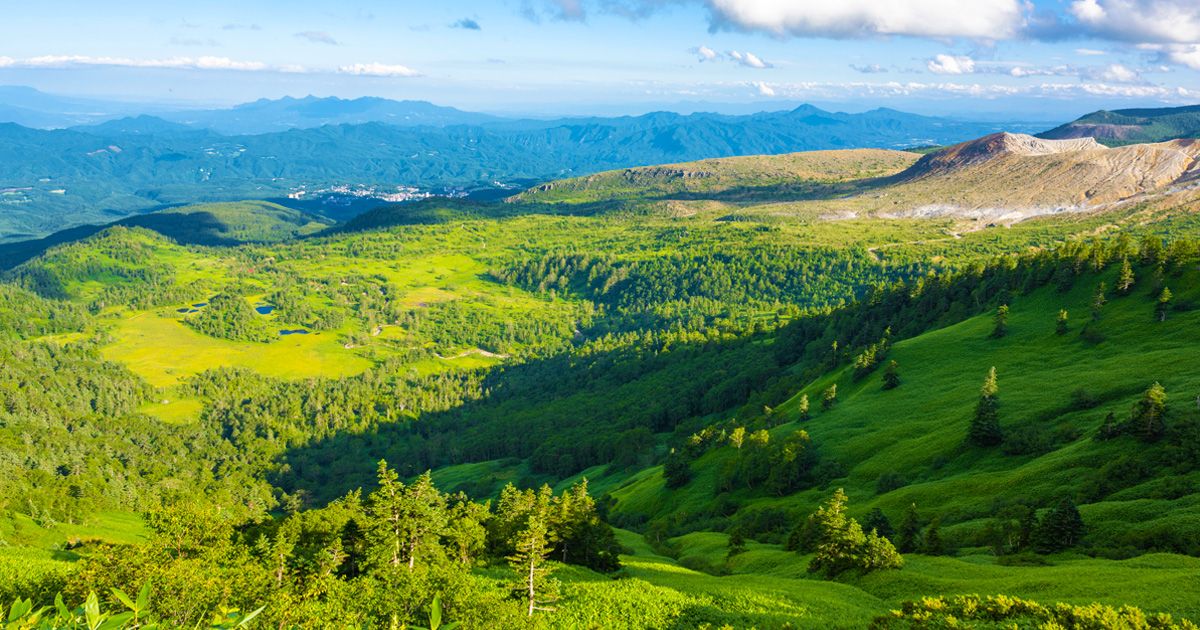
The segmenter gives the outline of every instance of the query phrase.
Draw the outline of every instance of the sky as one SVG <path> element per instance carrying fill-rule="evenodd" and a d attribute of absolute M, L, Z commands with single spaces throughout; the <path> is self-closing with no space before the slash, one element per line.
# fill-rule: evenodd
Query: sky
<path fill-rule="evenodd" d="M 636 114 L 657 109 L 741 112 L 781 109 L 805 102 L 852 112 L 881 107 L 967 118 L 1060 119 L 1100 108 L 1200 104 L 1200 0 L 532 0 L 210 1 L 33 2 L 0 0 L 0 85 L 26 85 L 52 93 L 183 107 L 225 106 L 261 98 L 303 95 L 415 99 L 491 113 L 530 115 Z"/>

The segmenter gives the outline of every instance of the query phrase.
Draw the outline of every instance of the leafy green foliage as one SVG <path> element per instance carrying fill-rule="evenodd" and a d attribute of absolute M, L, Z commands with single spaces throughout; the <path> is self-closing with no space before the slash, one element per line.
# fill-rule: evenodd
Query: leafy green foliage
<path fill-rule="evenodd" d="M 266 325 L 257 315 L 254 309 L 245 299 L 235 295 L 217 294 L 210 298 L 206 306 L 184 320 L 187 325 L 204 334 L 225 339 L 266 343 L 276 340 L 279 336 Z"/>
<path fill-rule="evenodd" d="M 1093 629 L 1105 630 L 1192 630 L 1197 626 L 1186 620 L 1177 620 L 1166 614 L 1148 614 L 1136 608 L 1127 606 L 1117 608 L 1096 604 L 1080 606 L 1060 603 L 1052 606 L 1045 606 L 1032 601 L 1001 595 L 983 597 L 976 595 L 961 595 L 952 597 L 931 597 L 904 603 L 901 608 L 874 620 L 870 627 L 876 630 L 908 628 L 951 628 L 1052 627 L 1073 630 Z"/>

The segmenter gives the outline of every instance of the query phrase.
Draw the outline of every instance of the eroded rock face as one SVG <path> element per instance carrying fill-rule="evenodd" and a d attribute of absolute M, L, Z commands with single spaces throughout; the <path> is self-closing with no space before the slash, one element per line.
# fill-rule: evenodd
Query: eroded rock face
<path fill-rule="evenodd" d="M 925 197 L 925 204 L 931 201 L 968 210 L 1007 208 L 1086 209 L 1168 189 L 1195 180 L 1200 173 L 1200 141 L 1183 140 L 1108 148 L 1089 138 L 1047 140 L 1021 134 L 999 133 L 951 147 L 924 157 L 897 178 L 900 183 L 896 192 L 907 198 Z"/>

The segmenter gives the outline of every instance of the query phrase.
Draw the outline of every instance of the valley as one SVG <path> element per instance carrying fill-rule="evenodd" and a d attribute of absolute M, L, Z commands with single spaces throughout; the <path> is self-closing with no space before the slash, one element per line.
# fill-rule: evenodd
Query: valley
<path fill-rule="evenodd" d="M 855 149 L 716 159 L 615 170 L 541 184 L 497 201 L 433 198 L 380 206 L 343 222 L 260 200 L 186 205 L 0 247 L 0 357 L 9 376 L 0 387 L 0 541 L 0 601 L 154 586 L 150 607 L 173 625 L 197 625 L 220 605 L 277 625 L 377 625 L 386 618 L 383 591 L 405 593 L 404 624 L 428 623 L 433 605 L 468 627 L 924 627 L 898 613 L 924 597 L 1008 596 L 1112 621 L 1123 605 L 1170 616 L 1140 627 L 1186 627 L 1199 616 L 1200 369 L 1193 357 L 1200 336 L 1200 239 L 1193 145 L 1186 141 L 1119 147 L 1001 133 L 931 152 Z M 554 610 L 525 615 L 526 600 L 510 597 L 509 567 L 537 518 L 545 518 Z M 435 528 L 414 538 L 410 569 L 388 548 L 384 510 L 394 499 Z M 828 570 L 834 544 L 873 545 L 855 555 L 881 564 Z M 1046 622 L 1052 613 L 1019 606 L 1012 623 Z"/>

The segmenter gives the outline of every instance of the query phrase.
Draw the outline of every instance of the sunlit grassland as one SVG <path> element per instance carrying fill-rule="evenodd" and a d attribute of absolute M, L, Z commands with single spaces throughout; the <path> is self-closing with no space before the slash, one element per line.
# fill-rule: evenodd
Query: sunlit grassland
<path fill-rule="evenodd" d="M 214 338 L 197 332 L 183 324 L 178 318 L 143 311 L 127 315 L 114 322 L 111 332 L 112 341 L 103 350 L 104 357 L 122 363 L 155 387 L 170 387 L 189 377 L 211 368 L 226 366 L 245 367 L 265 375 L 283 378 L 298 378 L 322 376 L 338 377 L 356 374 L 370 367 L 370 361 L 344 348 L 335 331 L 302 335 L 288 335 L 270 343 L 241 342 Z"/>

